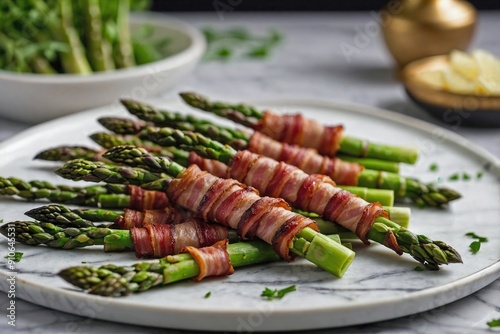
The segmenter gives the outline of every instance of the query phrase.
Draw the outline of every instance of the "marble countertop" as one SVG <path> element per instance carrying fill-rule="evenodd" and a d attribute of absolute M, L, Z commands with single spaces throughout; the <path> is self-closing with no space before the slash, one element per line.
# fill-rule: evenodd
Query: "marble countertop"
<path fill-rule="evenodd" d="M 410 102 L 394 75 L 391 61 L 378 34 L 369 39 L 363 47 L 349 57 L 344 55 L 340 46 L 343 42 L 352 44 L 357 32 L 374 19 L 370 13 L 289 13 L 243 14 L 236 11 L 226 12 L 222 18 L 216 12 L 199 14 L 176 14 L 175 16 L 200 27 L 210 26 L 215 27 L 245 26 L 255 31 L 264 33 L 270 28 L 275 28 L 284 34 L 284 41 L 271 58 L 263 60 L 237 60 L 225 62 L 202 62 L 194 72 L 184 79 L 172 90 L 163 95 L 168 98 L 173 97 L 181 90 L 193 90 L 218 98 L 243 99 L 290 98 L 318 98 L 352 102 L 375 106 L 415 117 L 448 128 L 500 158 L 500 129 L 478 129 L 461 127 L 456 124 L 447 124 L 433 118 Z M 487 330 L 486 321 L 500 317 L 500 279 L 483 289 L 463 299 L 437 309 L 407 317 L 372 324 L 315 332 L 324 333 L 470 333 L 495 332 L 499 330 Z M 183 333 L 179 331 L 130 326 L 76 316 L 45 308 L 17 299 L 17 319 L 15 328 L 8 325 L 5 316 L 0 323 L 0 333 L 108 333 L 112 332 L 133 333 Z M 500 14 L 493 12 L 479 14 L 479 24 L 473 47 L 486 48 L 500 55 L 500 46 L 494 31 L 498 31 Z M 0 118 L 0 142 L 31 126 Z M 0 313 L 4 314 L 9 302 L 7 295 L 0 293 Z"/>

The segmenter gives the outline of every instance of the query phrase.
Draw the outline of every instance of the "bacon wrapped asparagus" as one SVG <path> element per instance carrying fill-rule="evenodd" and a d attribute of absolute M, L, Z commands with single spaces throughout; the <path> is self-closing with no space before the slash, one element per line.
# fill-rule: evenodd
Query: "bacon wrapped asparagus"
<path fill-rule="evenodd" d="M 298 255 L 303 257 L 336 276 L 341 277 L 352 261 L 354 254 L 351 250 L 334 242 L 327 237 L 317 232 L 317 224 L 312 220 L 293 212 L 284 200 L 268 197 L 260 197 L 255 189 L 234 180 L 221 179 L 201 170 L 195 165 L 185 168 L 163 157 L 163 167 L 172 177 L 163 177 L 162 183 L 170 200 L 175 204 L 195 212 L 205 220 L 213 221 L 237 230 L 241 238 L 246 239 L 257 237 L 272 245 L 276 252 L 285 260 L 291 261 Z M 153 174 L 144 170 L 113 166 L 107 166 L 102 163 L 83 160 L 72 160 L 56 170 L 56 174 L 69 179 L 96 182 L 111 182 L 135 184 L 143 184 L 154 178 Z"/>
<path fill-rule="evenodd" d="M 40 180 L 26 181 L 13 177 L 8 178 L 0 177 L 0 195 L 7 196 L 16 197 L 31 201 L 40 200 L 48 200 L 56 203 L 81 205 L 106 208 L 129 208 L 137 210 L 152 209 L 162 209 L 170 204 L 165 193 L 154 191 L 149 191 L 133 185 L 115 184 L 98 185 L 86 187 L 79 187 L 64 185 L 55 185 L 49 182 Z"/>
<path fill-rule="evenodd" d="M 373 188 L 389 189 L 394 191 L 398 199 L 410 199 L 420 206 L 442 206 L 461 197 L 456 191 L 443 187 L 438 187 L 432 184 L 425 184 L 413 178 L 406 178 L 397 174 L 378 170 L 364 169 L 357 163 L 345 162 L 338 159 L 320 155 L 316 150 L 279 142 L 259 132 L 255 132 L 250 135 L 242 131 L 236 136 L 237 130 L 216 126 L 204 120 L 195 121 L 193 116 L 185 117 L 183 122 L 175 122 L 171 119 L 179 120 L 184 116 L 170 112 L 158 110 L 151 106 L 130 100 L 122 100 L 122 102 L 131 113 L 140 118 L 149 120 L 160 126 L 170 126 L 184 130 L 193 130 L 237 149 L 243 149 L 294 165 L 311 174 L 323 174 L 329 176 L 338 184 L 363 186 Z M 163 145 L 171 145 L 160 136 L 148 134 L 158 132 L 155 128 L 147 127 L 143 132 L 142 138 Z M 113 128 L 112 123 L 109 119 L 102 123 L 109 128 Z M 115 128 L 126 129 L 125 122 L 121 121 Z M 135 131 L 138 127 L 131 124 L 128 129 Z"/>
<path fill-rule="evenodd" d="M 278 255 L 274 251 L 272 246 L 258 240 L 228 244 L 223 242 L 198 250 L 192 249 L 185 249 L 186 253 L 166 257 L 154 262 L 142 262 L 127 266 L 105 265 L 100 267 L 78 266 L 65 269 L 60 272 L 59 276 L 71 284 L 85 290 L 89 293 L 103 296 L 120 297 L 179 281 L 193 278 L 199 280 L 204 277 L 229 275 L 233 272 L 231 268 L 280 260 Z"/>
<path fill-rule="evenodd" d="M 333 182 L 324 176 L 309 175 L 295 167 L 245 151 L 236 151 L 230 147 L 224 146 L 198 134 L 175 131 L 178 143 L 182 138 L 193 148 L 205 154 L 210 157 L 214 157 L 229 164 L 228 176 L 235 178 L 255 187 L 265 194 L 270 196 L 283 198 L 297 207 L 306 211 L 315 212 L 327 220 L 334 221 L 356 234 L 360 239 L 367 243 L 369 238 L 401 254 L 407 252 L 430 269 L 438 269 L 439 265 L 461 261 L 460 255 L 451 247 L 443 242 L 435 241 L 421 235 L 417 235 L 387 219 L 388 215 L 380 205 L 367 202 L 348 192 L 335 187 Z M 110 160 L 130 165 L 142 166 L 156 172 L 167 173 L 171 166 L 171 162 L 161 157 L 153 156 L 143 149 L 126 146 L 112 148 L 103 155 Z M 154 182 L 149 186 L 161 189 L 165 186 L 160 182 Z"/>
<path fill-rule="evenodd" d="M 33 208 L 24 214 L 38 221 L 48 222 L 60 225 L 69 225 L 79 227 L 86 227 L 95 226 L 95 222 L 104 222 L 113 223 L 112 226 L 121 229 L 130 229 L 133 227 L 143 227 L 146 225 L 173 224 L 179 224 L 189 219 L 197 217 L 193 212 L 177 207 L 169 205 L 162 209 L 153 209 L 137 210 L 126 208 L 121 211 L 116 211 L 105 209 L 97 209 L 83 208 L 71 209 L 63 205 L 54 204 Z"/>
<path fill-rule="evenodd" d="M 212 102 L 198 94 L 190 92 L 184 92 L 179 94 L 185 102 L 193 107 L 210 112 L 261 132 L 274 139 L 291 144 L 317 149 L 322 154 L 334 157 L 337 151 L 351 155 L 414 164 L 418 158 L 418 152 L 416 148 L 377 144 L 369 141 L 343 135 L 343 125 L 331 126 L 325 126 L 300 114 L 289 114 L 281 115 L 268 110 L 262 112 L 249 105 L 241 104 L 232 104 L 221 102 Z"/>
<path fill-rule="evenodd" d="M 177 225 L 167 224 L 147 224 L 140 228 L 134 227 L 129 230 L 122 230 L 103 227 L 76 227 L 81 221 L 60 226 L 47 222 L 17 221 L 0 225 L 0 233 L 5 236 L 9 236 L 9 231 L 14 228 L 16 241 L 30 246 L 45 245 L 49 247 L 66 250 L 97 245 L 103 245 L 106 252 L 113 251 L 135 250 L 137 258 L 156 258 L 178 253 L 180 249 L 187 246 L 202 247 L 211 245 L 218 241 L 227 239 L 229 235 L 226 227 L 215 224 L 207 224 L 202 219 L 191 218 Z"/>

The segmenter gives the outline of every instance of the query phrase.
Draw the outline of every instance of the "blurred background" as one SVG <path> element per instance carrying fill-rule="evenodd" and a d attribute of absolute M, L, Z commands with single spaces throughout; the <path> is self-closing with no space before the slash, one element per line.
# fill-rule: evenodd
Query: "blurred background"
<path fill-rule="evenodd" d="M 388 2 L 384 0 L 367 0 L 345 1 L 311 0 L 306 1 L 294 0 L 289 1 L 271 0 L 253 0 L 251 1 L 233 1 L 238 3 L 238 11 L 320 11 L 324 10 L 333 11 L 342 11 L 377 10 L 383 7 Z M 157 0 L 153 2 L 153 10 L 160 11 L 213 11 L 217 1 L 181 0 L 165 1 Z M 474 0 L 470 2 L 478 9 L 500 9 L 500 1 L 484 0 Z"/>

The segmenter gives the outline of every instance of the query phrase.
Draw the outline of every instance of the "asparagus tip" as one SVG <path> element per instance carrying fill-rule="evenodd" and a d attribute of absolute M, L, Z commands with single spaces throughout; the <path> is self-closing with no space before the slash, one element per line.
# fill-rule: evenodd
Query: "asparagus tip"
<path fill-rule="evenodd" d="M 183 92 L 179 93 L 180 97 L 189 105 L 196 108 L 204 110 L 207 106 L 208 102 L 206 98 L 201 95 L 198 94 L 193 92 Z"/>

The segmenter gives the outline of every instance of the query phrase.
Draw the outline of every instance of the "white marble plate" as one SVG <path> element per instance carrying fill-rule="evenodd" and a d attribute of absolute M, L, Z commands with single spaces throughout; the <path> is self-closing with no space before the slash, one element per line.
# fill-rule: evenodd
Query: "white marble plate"
<path fill-rule="evenodd" d="M 399 257 L 381 246 L 374 244 L 368 247 L 356 246 L 357 255 L 354 262 L 342 279 L 337 279 L 302 260 L 290 264 L 278 263 L 237 269 L 235 274 L 226 278 L 208 279 L 201 283 L 185 282 L 118 299 L 90 296 L 78 291 L 55 275 L 60 269 L 86 262 L 91 266 L 106 263 L 128 264 L 136 261 L 132 253 L 102 253 L 98 248 L 69 251 L 60 251 L 42 247 L 28 247 L 17 243 L 16 250 L 25 253 L 22 261 L 17 264 L 14 272 L 6 267 L 7 244 L 4 238 L 0 242 L 0 289 L 8 292 L 10 288 L 7 278 L 15 276 L 15 296 L 47 307 L 88 317 L 135 324 L 184 329 L 256 331 L 309 329 L 346 326 L 394 318 L 434 309 L 477 291 L 500 276 L 500 181 L 499 161 L 490 154 L 448 131 L 408 117 L 370 107 L 326 101 L 286 101 L 260 102 L 282 112 L 300 111 L 327 124 L 342 122 L 346 126 L 348 134 L 368 138 L 375 141 L 418 146 L 422 153 L 418 164 L 404 168 L 403 173 L 429 182 L 440 178 L 443 183 L 460 191 L 465 196 L 445 210 L 413 208 L 411 229 L 437 240 L 443 240 L 454 246 L 463 256 L 464 264 L 449 265 L 436 272 L 414 270 L 417 264 L 408 256 Z M 41 149 L 64 144 L 92 144 L 86 135 L 103 129 L 94 121 L 99 115 L 127 115 L 118 104 L 77 114 L 37 126 L 0 145 L 0 175 L 20 177 L 26 179 L 44 179 L 59 183 L 72 183 L 54 175 L 51 171 L 56 164 L 31 160 Z M 39 205 L 3 198 L 0 202 L 0 218 L 6 222 L 25 218 L 22 212 Z M 280 300 L 268 301 L 259 297 L 264 288 L 283 288 L 293 284 L 299 289 Z M 467 247 L 472 240 L 463 235 L 471 231 L 490 238 L 474 256 Z M 177 101 L 150 101 L 159 106 L 196 113 Z M 473 177 L 467 181 L 448 181 L 448 175 L 465 172 Z M 430 172 L 430 163 L 439 164 L 439 172 Z M 68 324 L 68 330 L 74 331 L 78 324 Z M 480 179 L 475 178 L 478 171 L 484 172 Z M 203 298 L 210 290 L 211 298 Z"/>

